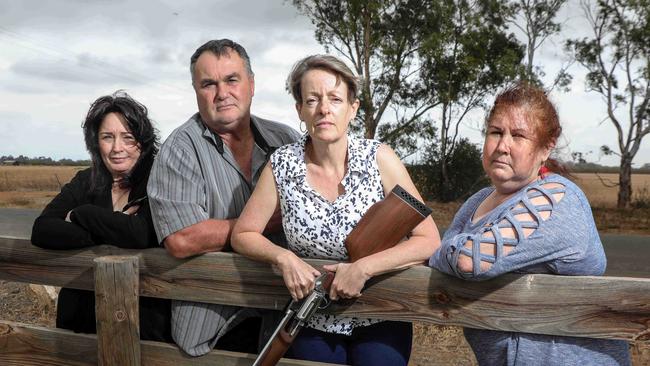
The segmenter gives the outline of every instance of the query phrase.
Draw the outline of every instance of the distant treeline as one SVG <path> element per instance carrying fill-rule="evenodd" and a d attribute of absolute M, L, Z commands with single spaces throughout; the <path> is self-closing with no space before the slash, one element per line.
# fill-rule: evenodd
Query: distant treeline
<path fill-rule="evenodd" d="M 604 166 L 599 164 L 593 163 L 576 163 L 568 162 L 570 163 L 565 163 L 571 172 L 580 173 L 608 173 L 619 174 L 619 166 Z M 650 163 L 647 163 L 642 166 L 638 168 L 632 168 L 632 174 L 650 174 Z"/>
<path fill-rule="evenodd" d="M 91 160 L 74 160 L 65 158 L 58 160 L 54 160 L 51 158 L 42 156 L 38 157 L 29 157 L 22 155 L 15 157 L 11 155 L 0 157 L 0 165 L 33 165 L 56 166 L 91 166 Z M 571 172 L 582 173 L 619 173 L 619 167 L 615 166 L 605 166 L 595 163 L 583 163 L 565 162 L 565 163 Z M 647 163 L 638 168 L 633 168 L 632 172 L 636 174 L 650 174 L 650 163 Z"/>
<path fill-rule="evenodd" d="M 58 160 L 54 160 L 48 157 L 41 156 L 39 157 L 29 157 L 22 155 L 15 157 L 11 155 L 6 156 L 0 156 L 0 165 L 34 165 L 57 166 L 88 166 L 92 163 L 90 160 L 74 160 L 65 158 Z"/>

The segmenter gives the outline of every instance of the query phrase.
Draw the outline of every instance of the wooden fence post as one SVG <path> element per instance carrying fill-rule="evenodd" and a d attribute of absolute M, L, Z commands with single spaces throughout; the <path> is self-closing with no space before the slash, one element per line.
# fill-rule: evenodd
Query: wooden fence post
<path fill-rule="evenodd" d="M 139 366 L 141 362 L 139 331 L 139 308 L 138 303 L 139 279 L 138 256 L 104 256 L 94 259 L 94 264 L 97 338 L 98 346 L 98 362 L 99 366 L 120 365 Z"/>

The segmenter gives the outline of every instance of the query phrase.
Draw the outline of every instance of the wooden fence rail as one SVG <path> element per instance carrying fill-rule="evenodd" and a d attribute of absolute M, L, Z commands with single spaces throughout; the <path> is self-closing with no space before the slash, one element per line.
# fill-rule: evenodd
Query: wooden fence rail
<path fill-rule="evenodd" d="M 533 275 L 506 275 L 486 282 L 469 282 L 450 277 L 423 266 L 371 279 L 361 298 L 355 301 L 337 302 L 326 311 L 372 318 L 413 321 L 507 331 L 617 339 L 650 343 L 650 279 L 643 278 Z M 233 253 L 212 253 L 184 260 L 174 259 L 161 248 L 139 251 L 103 246 L 71 251 L 52 251 L 36 248 L 26 239 L 0 237 L 0 279 L 4 280 L 94 290 L 94 260 L 99 257 L 115 255 L 137 257 L 140 295 L 282 310 L 289 296 L 280 275 L 271 266 L 251 261 Z M 40 328 L 11 325 L 4 326 L 18 328 L 24 333 L 48 332 Z M 152 350 L 142 341 L 142 360 Z M 330 262 L 319 260 L 308 260 L 313 266 L 320 266 Z M 0 338 L 0 356 L 6 345 Z M 61 330 L 49 330 L 54 334 Z"/>

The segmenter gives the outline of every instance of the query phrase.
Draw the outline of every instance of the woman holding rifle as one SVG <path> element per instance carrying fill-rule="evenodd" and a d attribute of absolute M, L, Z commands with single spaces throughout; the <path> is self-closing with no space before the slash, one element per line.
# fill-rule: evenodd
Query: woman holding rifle
<path fill-rule="evenodd" d="M 373 276 L 423 263 L 433 253 L 440 243 L 438 231 L 431 217 L 426 218 L 412 232 L 408 239 L 391 248 L 350 263 L 344 240 L 369 207 L 380 200 L 398 184 L 415 197 L 421 199 L 403 164 L 389 147 L 373 140 L 359 139 L 348 135 L 349 122 L 355 118 L 359 104 L 357 78 L 343 62 L 330 55 L 313 55 L 299 61 L 289 76 L 287 86 L 296 101 L 296 110 L 307 131 L 300 142 L 282 147 L 273 154 L 233 231 L 232 248 L 250 258 L 274 264 L 281 270 L 286 285 L 293 299 L 302 299 L 314 289 L 314 281 L 321 272 L 300 258 L 334 259 L 341 263 L 326 266 L 325 270 L 335 272 L 329 295 L 332 300 L 359 297 L 366 281 Z M 408 323 L 355 318 L 316 313 L 297 337 L 288 353 L 290 358 L 351 365 L 406 365 L 410 356 L 412 325 Z M 265 226 L 277 210 L 281 210 L 283 226 L 287 237 L 288 249 L 275 245 L 262 235 Z"/>

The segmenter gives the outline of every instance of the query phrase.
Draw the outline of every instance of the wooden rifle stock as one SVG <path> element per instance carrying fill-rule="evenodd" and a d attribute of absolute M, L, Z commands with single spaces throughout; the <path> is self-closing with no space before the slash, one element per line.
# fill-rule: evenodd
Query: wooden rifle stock
<path fill-rule="evenodd" d="M 291 308 L 294 302 L 293 300 L 287 305 L 287 309 L 283 318 L 271 337 L 271 342 L 267 343 L 257 359 L 253 365 L 256 366 L 275 366 L 288 349 L 297 335 L 297 331 L 292 335 L 287 327 L 295 313 Z"/>
<path fill-rule="evenodd" d="M 382 200 L 371 206 L 345 240 L 350 262 L 392 247 L 405 237 L 422 221 L 431 213 L 431 209 L 407 192 L 397 184 L 390 193 Z M 334 275 L 327 272 L 317 279 L 316 289 L 302 303 L 299 310 L 295 310 L 296 302 L 290 301 L 285 311 L 285 315 L 268 342 L 264 347 L 253 365 L 258 366 L 275 366 L 291 345 L 300 330 L 326 298 Z"/>
<path fill-rule="evenodd" d="M 329 289 L 334 278 L 334 273 L 326 271 L 315 280 L 315 287 L 308 297 L 299 302 L 290 300 L 285 310 L 285 314 L 281 321 L 253 364 L 253 366 L 275 366 L 280 359 L 286 352 L 294 340 L 300 330 L 317 310 L 320 308 L 322 303 L 328 304 L 329 300 L 327 296 Z"/>
<path fill-rule="evenodd" d="M 422 221 L 431 213 L 431 209 L 407 192 L 397 184 L 390 193 L 382 200 L 371 206 L 345 240 L 345 244 L 348 251 L 350 263 L 359 259 L 384 250 L 396 245 L 401 239 L 405 237 Z"/>

